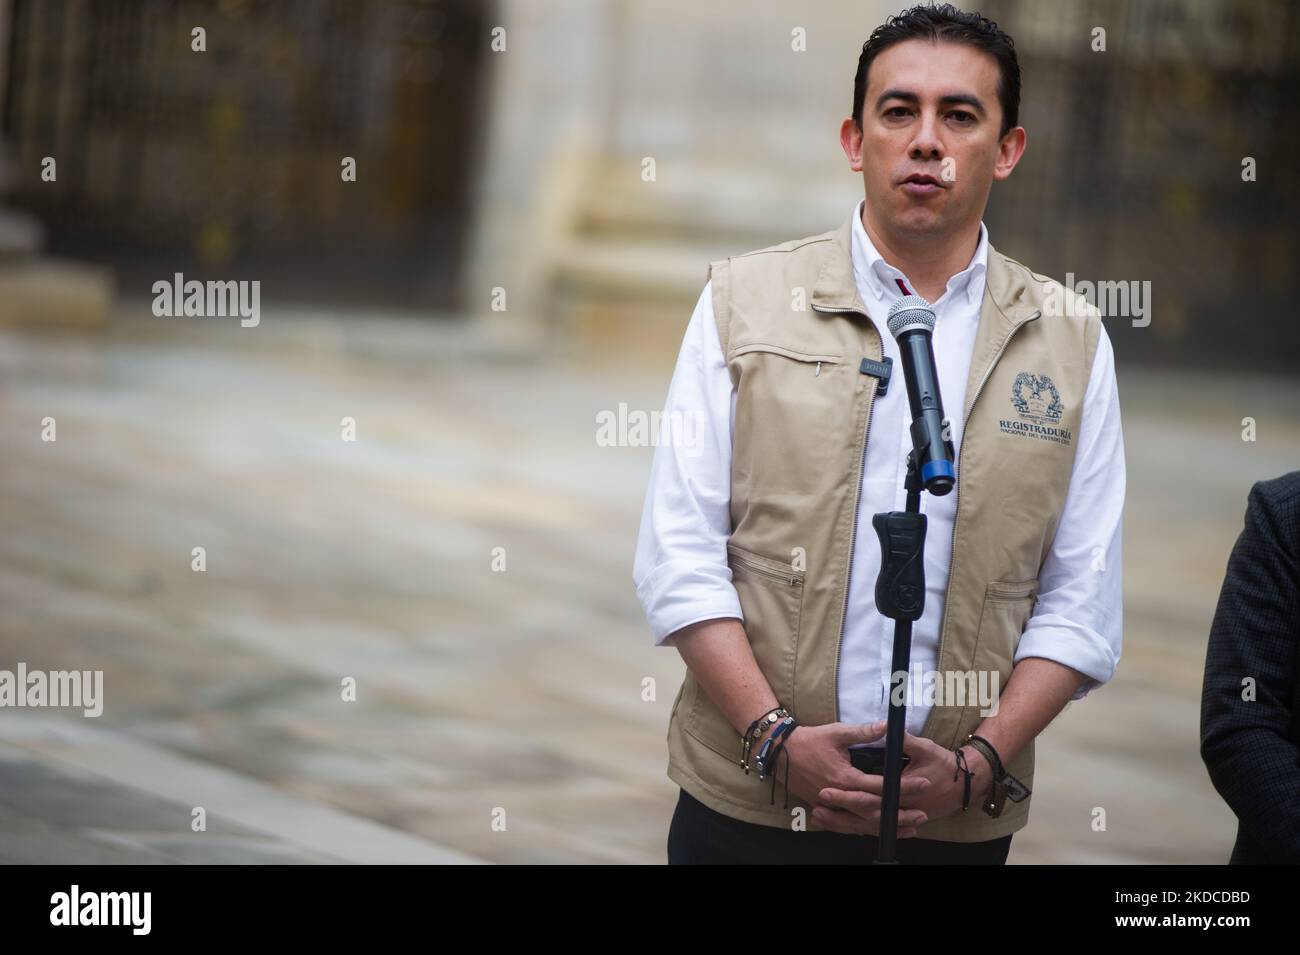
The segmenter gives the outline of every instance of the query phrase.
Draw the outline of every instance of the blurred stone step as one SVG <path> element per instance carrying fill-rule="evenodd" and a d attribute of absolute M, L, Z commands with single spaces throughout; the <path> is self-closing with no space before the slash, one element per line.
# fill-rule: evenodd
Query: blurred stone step
<path fill-rule="evenodd" d="M 43 258 L 18 261 L 0 262 L 0 325 L 83 328 L 98 328 L 107 323 L 115 292 L 115 282 L 109 268 Z"/>

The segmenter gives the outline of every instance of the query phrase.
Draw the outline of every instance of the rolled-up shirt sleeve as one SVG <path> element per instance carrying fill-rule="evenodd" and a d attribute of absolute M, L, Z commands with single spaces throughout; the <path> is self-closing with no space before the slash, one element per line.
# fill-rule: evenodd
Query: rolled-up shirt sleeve
<path fill-rule="evenodd" d="M 1087 675 L 1088 679 L 1071 698 L 1077 701 L 1113 677 L 1122 650 L 1122 515 L 1126 486 L 1125 460 L 1113 350 L 1106 331 L 1102 326 L 1085 397 L 1072 476 L 1060 522 L 1051 549 L 1040 570 L 1038 600 L 1017 647 L 1014 662 L 1030 657 L 1048 658 Z"/>
<path fill-rule="evenodd" d="M 708 619 L 743 616 L 727 558 L 727 540 L 730 534 L 730 475 L 732 431 L 734 408 L 730 375 L 722 353 L 713 312 L 711 282 L 706 284 L 686 329 L 664 407 L 643 508 L 633 567 L 633 581 L 656 645 L 663 645 L 673 633 L 688 625 Z"/>

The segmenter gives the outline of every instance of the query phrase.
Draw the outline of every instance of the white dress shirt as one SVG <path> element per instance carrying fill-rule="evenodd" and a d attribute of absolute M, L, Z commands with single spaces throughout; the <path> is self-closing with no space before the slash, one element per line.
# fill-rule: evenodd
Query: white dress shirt
<path fill-rule="evenodd" d="M 691 443 L 661 442 L 655 449 L 632 575 L 656 645 L 688 624 L 710 619 L 743 616 L 728 564 L 726 545 L 730 532 L 730 474 L 735 395 L 717 333 L 710 286 L 707 282 L 689 322 L 667 395 L 664 420 L 691 419 L 696 427 Z M 1039 596 L 1014 658 L 1043 657 L 1076 669 L 1090 678 L 1072 698 L 1079 699 L 1114 675 L 1122 644 L 1121 538 L 1125 477 L 1124 453 L 1112 348 L 1103 326 L 1086 392 L 1071 480 L 1056 536 L 1039 575 Z M 906 390 L 899 372 L 896 384 L 874 400 L 837 682 L 841 721 L 866 724 L 887 718 L 894 623 L 876 610 L 873 595 L 881 554 L 869 520 L 877 511 L 904 510 L 906 455 L 911 448 Z M 964 426 L 962 407 L 985 287 L 988 236 L 982 223 L 977 249 L 967 268 L 952 277 L 937 302 L 933 346 L 944 410 L 951 423 L 954 448 L 959 452 Z M 921 496 L 921 509 L 929 518 L 925 550 L 926 602 L 923 615 L 913 626 L 912 674 L 934 672 L 946 593 L 957 494 Z M 880 256 L 861 225 L 861 200 L 854 213 L 852 257 L 858 291 L 881 335 L 883 352 L 901 370 L 898 345 L 886 328 L 888 309 L 902 294 L 895 279 L 909 280 Z M 908 690 L 907 732 L 920 734 L 930 709 Z"/>

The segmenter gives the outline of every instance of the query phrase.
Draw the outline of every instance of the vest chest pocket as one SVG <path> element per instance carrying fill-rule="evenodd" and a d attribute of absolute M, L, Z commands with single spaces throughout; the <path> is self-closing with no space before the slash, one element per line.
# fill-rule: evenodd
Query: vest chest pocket
<path fill-rule="evenodd" d="M 760 342 L 752 342 L 736 346 L 732 351 L 732 357 L 737 358 L 743 355 L 755 352 L 759 352 L 782 356 L 797 361 L 821 364 L 838 364 L 842 358 L 837 354 L 808 352 L 770 343 Z"/>
<path fill-rule="evenodd" d="M 857 370 L 830 349 L 813 345 L 805 351 L 767 342 L 748 342 L 731 348 L 728 364 L 737 389 L 733 438 L 733 477 L 740 485 L 779 494 L 820 495 L 824 490 L 827 470 L 834 467 L 832 449 L 840 447 L 856 428 L 854 392 Z"/>
<path fill-rule="evenodd" d="M 792 698 L 794 683 L 794 667 L 805 572 L 793 568 L 790 563 L 763 556 L 729 543 L 728 554 L 733 580 L 742 608 L 745 630 L 759 667 L 782 705 L 797 715 Z M 735 729 L 703 688 L 692 678 L 692 699 L 684 725 L 686 731 L 716 752 L 738 763 L 740 755 L 740 739 Z"/>

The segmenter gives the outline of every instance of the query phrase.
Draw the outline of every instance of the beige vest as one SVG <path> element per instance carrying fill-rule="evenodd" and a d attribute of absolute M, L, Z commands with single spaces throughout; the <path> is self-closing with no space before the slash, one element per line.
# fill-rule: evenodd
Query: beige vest
<path fill-rule="evenodd" d="M 862 357 L 882 358 L 880 336 L 858 294 L 851 263 L 852 217 L 838 229 L 710 264 L 717 329 L 736 392 L 731 488 L 730 566 L 756 660 L 781 703 L 807 726 L 839 721 L 837 675 L 855 535 L 875 532 L 856 520 L 876 379 L 859 371 Z M 1040 568 L 1051 546 L 1068 489 L 1084 397 L 1100 330 L 1100 318 L 1084 301 L 989 246 L 985 290 L 964 403 L 965 427 L 959 451 L 952 559 L 940 634 L 939 671 L 997 672 L 1000 690 L 1009 680 L 1015 649 L 1035 603 Z M 777 786 L 775 806 L 770 805 L 771 785 L 740 769 L 740 737 L 689 671 L 673 705 L 668 734 L 668 777 L 714 810 L 745 821 L 789 828 L 799 805 Z M 1025 826 L 1032 796 L 993 819 L 975 807 L 923 825 L 917 837 L 965 842 L 1003 837 Z M 953 749 L 984 720 L 977 699 L 963 705 L 935 705 L 922 735 Z M 1034 756 L 1032 743 L 1008 763 L 1008 770 L 1032 788 Z M 1074 309 L 1047 307 L 1073 297 Z M 853 579 L 853 587 L 873 587 L 875 581 Z M 890 387 L 903 387 L 899 368 Z"/>

